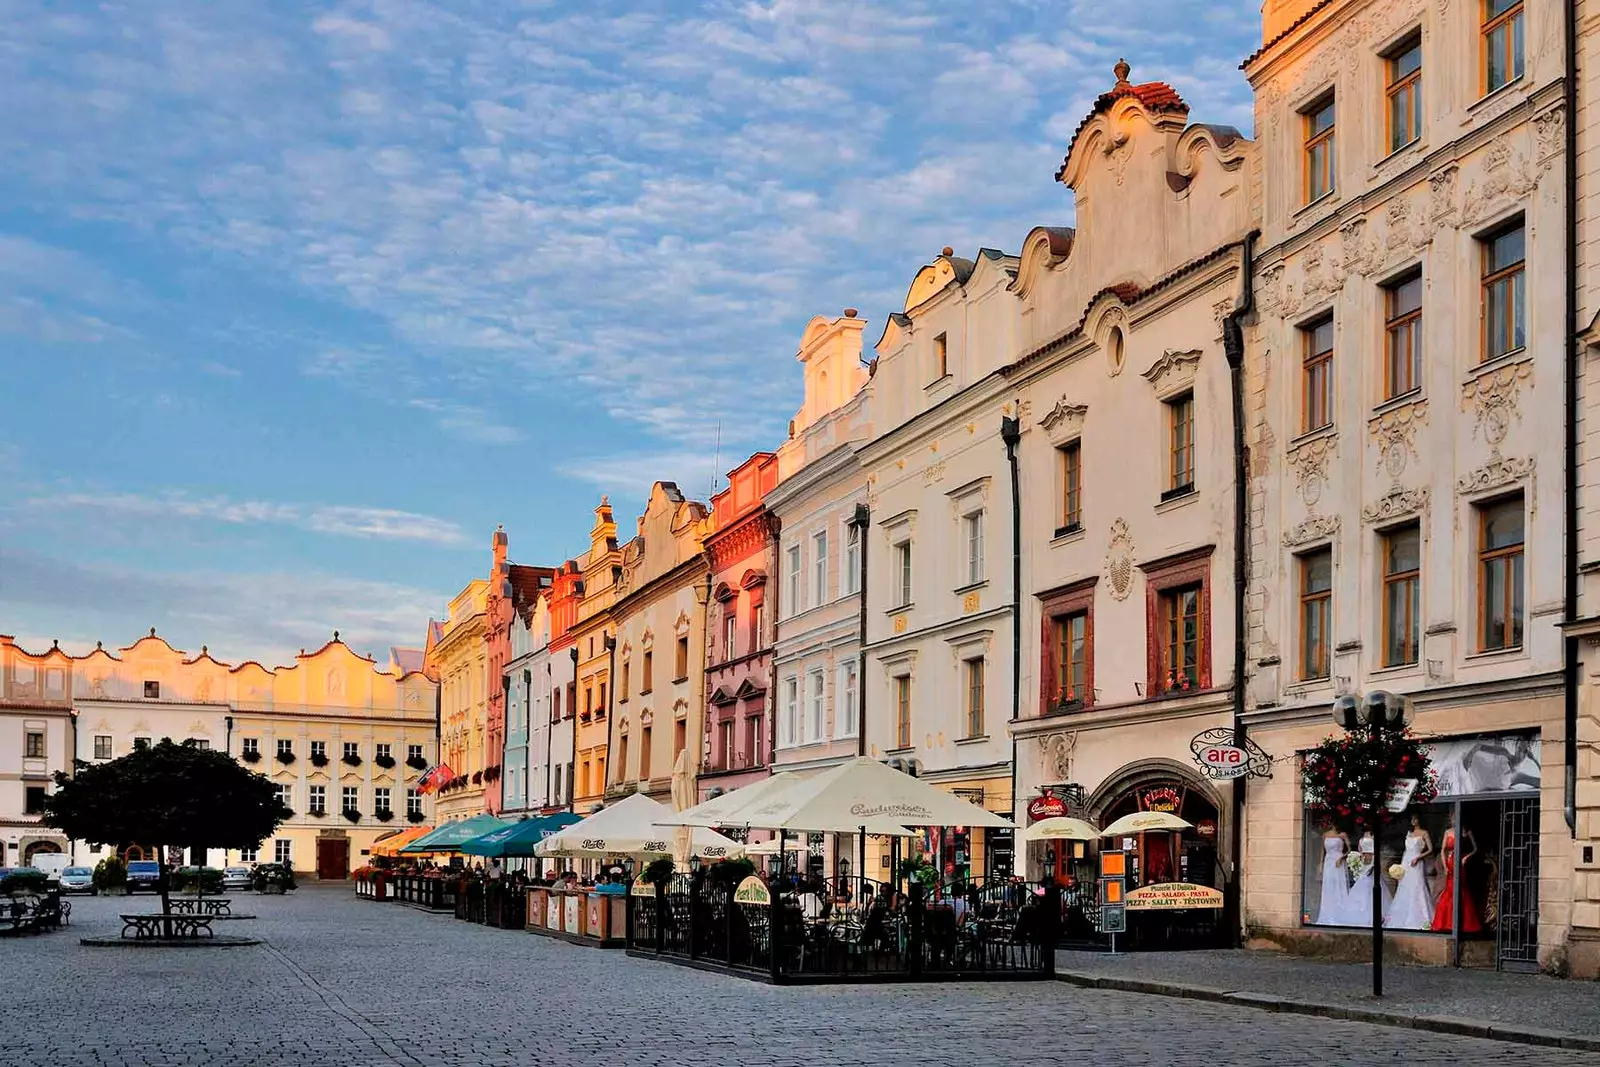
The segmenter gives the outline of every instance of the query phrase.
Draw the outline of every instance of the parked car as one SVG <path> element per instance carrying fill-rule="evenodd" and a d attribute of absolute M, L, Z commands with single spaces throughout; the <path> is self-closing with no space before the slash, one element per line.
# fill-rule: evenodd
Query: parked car
<path fill-rule="evenodd" d="M 45 873 L 46 877 L 52 882 L 57 882 L 62 871 L 72 864 L 71 858 L 62 853 L 37 853 L 32 861 L 32 865 Z"/>
<path fill-rule="evenodd" d="M 93 881 L 93 871 L 90 867 L 70 866 L 63 869 L 60 874 L 59 879 L 61 890 L 64 894 L 85 893 L 93 895 L 97 893 Z"/>
<path fill-rule="evenodd" d="M 224 869 L 223 876 L 223 886 L 225 891 L 248 890 L 252 888 L 253 878 L 251 869 L 246 866 L 231 866 Z"/>
<path fill-rule="evenodd" d="M 160 875 L 160 864 L 155 861 L 130 861 L 126 864 L 127 872 L 127 890 L 130 895 L 141 889 L 156 891 Z"/>

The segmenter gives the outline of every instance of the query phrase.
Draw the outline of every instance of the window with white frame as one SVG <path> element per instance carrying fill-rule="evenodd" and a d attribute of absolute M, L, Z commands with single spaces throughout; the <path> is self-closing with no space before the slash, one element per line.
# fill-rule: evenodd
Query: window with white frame
<path fill-rule="evenodd" d="M 736 658 L 737 628 L 738 620 L 734 602 L 730 601 L 724 604 L 723 627 L 723 659 L 727 661 Z"/>
<path fill-rule="evenodd" d="M 892 546 L 895 564 L 893 574 L 895 585 L 894 607 L 909 607 L 912 602 L 912 544 L 908 539 Z"/>
<path fill-rule="evenodd" d="M 240 861 L 246 863 L 253 863 L 257 862 L 259 852 L 258 848 L 244 848 L 240 850 Z"/>
<path fill-rule="evenodd" d="M 854 522 L 847 525 L 845 536 L 845 546 L 842 576 L 845 594 L 853 594 L 860 591 L 861 547 L 862 528 Z"/>
<path fill-rule="evenodd" d="M 819 606 L 829 600 L 827 582 L 828 554 L 828 537 L 826 531 L 819 531 L 812 536 L 813 561 L 812 566 L 812 603 Z"/>
<path fill-rule="evenodd" d="M 853 659 L 846 659 L 839 669 L 835 737 L 852 737 L 857 734 L 859 713 L 859 684 L 858 663 Z"/>
<path fill-rule="evenodd" d="M 391 811 L 391 792 L 390 788 L 380 787 L 374 789 L 374 811 Z"/>
<path fill-rule="evenodd" d="M 276 753 L 279 755 L 293 755 L 293 747 L 292 740 L 288 739 L 278 739 L 276 742 Z"/>
<path fill-rule="evenodd" d="M 285 865 L 292 865 L 292 841 L 285 839 L 274 840 L 274 862 Z"/>
<path fill-rule="evenodd" d="M 984 512 L 979 510 L 964 516 L 964 540 L 966 560 L 965 575 L 965 584 L 975 584 L 984 580 Z"/>
<path fill-rule="evenodd" d="M 358 787 L 343 787 L 341 793 L 341 811 L 351 811 L 358 810 Z"/>
<path fill-rule="evenodd" d="M 375 745 L 375 760 L 392 760 L 392 746 L 388 743 L 379 743 Z"/>
<path fill-rule="evenodd" d="M 308 811 L 313 814 L 326 814 L 326 786 L 313 785 L 309 787 L 308 804 Z"/>
<path fill-rule="evenodd" d="M 813 670 L 809 676 L 809 692 L 807 721 L 804 740 L 809 742 L 819 740 L 823 737 L 825 710 L 825 673 L 821 670 Z"/>
<path fill-rule="evenodd" d="M 285 784 L 276 784 L 277 799 L 286 807 L 292 808 L 292 786 Z"/>
<path fill-rule="evenodd" d="M 797 615 L 803 608 L 801 600 L 802 580 L 802 549 L 798 544 L 788 547 L 787 554 L 786 589 L 787 603 L 782 606 L 787 616 Z"/>
<path fill-rule="evenodd" d="M 422 798 L 420 793 L 417 789 L 411 788 L 406 789 L 406 802 L 408 815 L 413 814 L 420 814 L 422 811 Z M 557 768 L 558 776 L 558 783 L 557 788 L 559 797 L 559 768 Z"/>
<path fill-rule="evenodd" d="M 799 683 L 797 677 L 791 676 L 784 680 L 782 717 L 780 721 L 780 745 L 791 746 L 795 744 L 798 725 L 799 707 Z"/>
<path fill-rule="evenodd" d="M 423 746 L 420 744 L 408 744 L 407 749 L 407 758 L 408 762 L 420 761 L 424 759 L 423 752 Z"/>

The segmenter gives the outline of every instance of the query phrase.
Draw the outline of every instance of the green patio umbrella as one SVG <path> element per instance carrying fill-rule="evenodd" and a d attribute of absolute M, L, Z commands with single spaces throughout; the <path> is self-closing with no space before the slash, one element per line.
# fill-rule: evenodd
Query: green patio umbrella
<path fill-rule="evenodd" d="M 494 830 L 514 825 L 489 814 L 481 814 L 468 819 L 446 823 L 431 833 L 403 847 L 400 851 L 401 855 L 459 851 L 462 843 Z"/>
<path fill-rule="evenodd" d="M 533 857 L 536 844 L 555 832 L 581 821 L 580 816 L 563 812 L 546 816 L 531 817 L 494 830 L 462 843 L 458 850 L 465 854 L 487 857 Z"/>

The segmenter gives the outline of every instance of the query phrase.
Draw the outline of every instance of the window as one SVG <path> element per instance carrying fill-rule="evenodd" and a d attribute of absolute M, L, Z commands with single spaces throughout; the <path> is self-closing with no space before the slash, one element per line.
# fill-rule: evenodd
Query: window
<path fill-rule="evenodd" d="M 641 695 L 649 694 L 653 688 L 653 651 L 647 650 L 643 654 Z"/>
<path fill-rule="evenodd" d="M 145 681 L 143 684 L 143 690 L 145 699 L 159 699 L 160 695 L 160 685 L 159 681 Z"/>
<path fill-rule="evenodd" d="M 798 725 L 798 679 L 792 676 L 784 680 L 782 717 L 779 724 L 780 730 L 779 741 L 780 745 L 791 746 L 795 744 Z"/>
<path fill-rule="evenodd" d="M 375 745 L 375 760 L 392 760 L 392 745 L 388 743 L 379 743 Z"/>
<path fill-rule="evenodd" d="M 1329 317 L 1301 329 L 1302 353 L 1302 432 L 1310 432 L 1332 424 L 1334 324 Z"/>
<path fill-rule="evenodd" d="M 1060 494 L 1061 508 L 1057 536 L 1082 529 L 1081 442 L 1074 441 L 1057 449 L 1060 478 Z"/>
<path fill-rule="evenodd" d="M 279 839 L 274 841 L 274 862 L 288 866 L 292 866 L 292 842 L 287 839 Z"/>
<path fill-rule="evenodd" d="M 41 759 L 45 758 L 45 734 L 41 731 L 25 731 L 25 758 Z"/>
<path fill-rule="evenodd" d="M 1304 138 L 1304 202 L 1309 204 L 1332 192 L 1335 187 L 1335 118 L 1334 97 L 1330 94 L 1303 112 Z"/>
<path fill-rule="evenodd" d="M 1420 578 L 1420 530 L 1418 525 L 1411 525 L 1382 534 L 1383 584 L 1382 617 L 1383 663 L 1387 667 L 1418 663 L 1418 641 Z"/>
<path fill-rule="evenodd" d="M 565 687 L 566 697 L 566 710 L 565 715 L 567 719 L 573 718 L 576 713 L 577 697 L 576 682 L 568 682 Z"/>
<path fill-rule="evenodd" d="M 984 514 L 982 510 L 968 515 L 964 518 L 966 554 L 965 583 L 970 585 L 983 581 L 985 569 L 984 564 L 984 530 L 983 526 Z"/>
<path fill-rule="evenodd" d="M 1054 619 L 1054 653 L 1058 691 L 1056 701 L 1058 707 L 1075 702 L 1090 703 L 1087 690 L 1088 656 L 1087 634 L 1088 628 L 1088 611 L 1079 611 Z"/>
<path fill-rule="evenodd" d="M 1161 629 L 1159 633 L 1161 661 L 1160 691 L 1167 692 L 1199 687 L 1202 620 L 1202 586 L 1188 585 L 1160 593 Z"/>
<path fill-rule="evenodd" d="M 391 790 L 388 788 L 380 787 L 374 789 L 374 812 L 391 811 Z"/>
<path fill-rule="evenodd" d="M 418 790 L 413 788 L 407 788 L 406 795 L 407 815 L 420 814 L 422 810 L 422 798 Z M 557 789 L 559 793 L 559 776 L 560 768 L 557 766 Z"/>
<path fill-rule="evenodd" d="M 967 738 L 983 737 L 984 733 L 985 677 L 985 660 L 980 658 L 965 661 L 965 675 L 966 679 L 965 694 Z"/>
<path fill-rule="evenodd" d="M 359 744 L 356 742 L 343 742 L 342 753 L 343 758 L 348 759 L 353 758 L 359 758 Z"/>
<path fill-rule="evenodd" d="M 417 761 L 422 761 L 424 758 L 422 744 L 411 744 L 407 746 L 407 758 L 408 762 Z"/>
<path fill-rule="evenodd" d="M 1482 285 L 1483 361 L 1491 360 L 1525 347 L 1525 238 L 1523 224 L 1519 223 L 1481 241 L 1482 253 Z"/>
<path fill-rule="evenodd" d="M 859 592 L 860 586 L 861 546 L 862 529 L 859 525 L 852 523 L 847 526 L 845 537 L 845 552 L 843 580 L 846 594 L 852 594 Z"/>
<path fill-rule="evenodd" d="M 622 732 L 619 737 L 618 741 L 617 758 L 614 764 L 625 777 L 628 765 L 628 754 L 630 738 L 628 732 Z"/>
<path fill-rule="evenodd" d="M 935 379 L 943 378 L 948 375 L 948 350 L 947 335 L 942 333 L 934 337 Z"/>
<path fill-rule="evenodd" d="M 1324 548 L 1299 557 L 1300 645 L 1301 655 L 1300 674 L 1301 679 L 1326 679 L 1330 672 L 1330 636 L 1332 589 L 1332 548 Z"/>
<path fill-rule="evenodd" d="M 257 862 L 259 852 L 258 848 L 244 848 L 239 850 L 240 860 L 243 863 L 253 863 Z"/>
<path fill-rule="evenodd" d="M 326 759 L 326 741 L 310 741 L 310 754 L 313 762 Z"/>
<path fill-rule="evenodd" d="M 1495 651 L 1521 647 L 1523 636 L 1524 527 L 1523 498 L 1519 495 L 1479 507 L 1479 591 L 1479 651 Z"/>
<path fill-rule="evenodd" d="M 552 799 L 554 803 L 564 803 L 565 799 L 562 791 L 563 775 L 563 766 L 557 763 L 554 767 L 554 776 L 553 795 Z"/>
<path fill-rule="evenodd" d="M 276 753 L 279 755 L 293 755 L 293 744 L 291 739 L 278 739 L 276 742 Z"/>
<path fill-rule="evenodd" d="M 629 659 L 624 659 L 622 665 L 620 684 L 617 696 L 618 702 L 626 702 L 630 691 L 630 684 L 631 663 Z M 555 695 L 559 704 L 559 690 Z"/>
<path fill-rule="evenodd" d="M 720 745 L 720 769 L 732 769 L 735 765 L 735 723 L 731 720 L 724 720 L 718 724 L 718 729 Z"/>
<path fill-rule="evenodd" d="M 1419 272 L 1386 287 L 1385 399 L 1395 398 L 1412 392 L 1421 387 L 1420 374 L 1422 343 L 1421 317 L 1422 297 L 1422 279 Z"/>
<path fill-rule="evenodd" d="M 595 710 L 595 714 L 597 718 L 603 718 L 607 713 L 607 682 L 602 680 L 598 684 L 598 695 Z"/>
<path fill-rule="evenodd" d="M 108 735 L 95 735 L 93 743 L 94 758 L 98 760 L 107 760 L 112 758 L 112 737 Z M 247 746 L 253 746 L 254 739 L 246 739 Z M 253 751 L 253 747 L 247 747 L 246 751 Z"/>
<path fill-rule="evenodd" d="M 341 811 L 346 812 L 358 810 L 358 789 L 355 787 L 343 787 L 341 791 Z"/>
<path fill-rule="evenodd" d="M 593 698 L 594 694 L 592 685 L 584 687 L 583 718 L 586 721 L 592 717 L 593 711 Z"/>
<path fill-rule="evenodd" d="M 802 552 L 798 544 L 787 549 L 787 605 L 786 610 L 788 615 L 792 616 L 802 612 L 801 592 Z"/>
<path fill-rule="evenodd" d="M 311 785 L 308 792 L 308 811 L 312 814 L 326 814 L 326 787 L 321 785 Z"/>
<path fill-rule="evenodd" d="M 1411 38 L 1386 56 L 1387 77 L 1388 81 L 1386 88 L 1388 132 L 1388 150 L 1392 153 L 1420 139 L 1422 127 L 1421 40 L 1420 35 Z"/>
<path fill-rule="evenodd" d="M 690 645 L 689 638 L 685 635 L 677 638 L 676 645 L 675 668 L 675 681 L 682 681 L 687 679 L 689 671 L 689 651 Z"/>
<path fill-rule="evenodd" d="M 183 743 L 199 750 L 210 750 L 210 743 L 208 739 L 194 738 L 189 738 Z"/>
<path fill-rule="evenodd" d="M 25 790 L 25 805 L 24 814 L 35 815 L 43 814 L 46 795 L 46 787 L 38 786 L 28 786 Z"/>
<path fill-rule="evenodd" d="M 896 607 L 909 607 L 912 602 L 912 547 L 909 540 L 893 546 L 896 559 L 897 592 Z"/>
<path fill-rule="evenodd" d="M 826 603 L 829 598 L 827 590 L 827 567 L 828 539 L 826 531 L 821 531 L 813 535 L 812 604 L 819 605 Z"/>
<path fill-rule="evenodd" d="M 736 653 L 737 616 L 731 602 L 724 607 L 723 624 L 723 657 L 724 661 L 735 659 Z"/>
<path fill-rule="evenodd" d="M 764 602 L 756 601 L 751 605 L 750 618 L 750 650 L 753 652 L 765 647 L 764 636 Z"/>
<path fill-rule="evenodd" d="M 290 785 L 280 784 L 275 786 L 278 801 L 286 807 L 292 808 L 292 788 Z"/>
<path fill-rule="evenodd" d="M 144 737 L 135 737 L 133 741 L 133 746 L 135 750 L 142 750 L 150 748 L 152 742 L 150 737 L 146 736 Z"/>
<path fill-rule="evenodd" d="M 687 724 L 685 719 L 679 717 L 674 724 L 673 751 L 673 759 L 674 763 L 687 744 Z"/>
<path fill-rule="evenodd" d="M 761 766 L 765 764 L 765 756 L 761 744 L 761 731 L 762 721 L 759 716 L 750 716 L 746 718 L 748 746 L 747 750 L 748 762 L 750 766 Z"/>
<path fill-rule="evenodd" d="M 1521 77 L 1524 72 L 1524 54 L 1523 3 L 1519 0 L 1483 0 L 1482 43 L 1484 93 L 1490 93 Z"/>
<path fill-rule="evenodd" d="M 825 676 L 821 670 L 811 672 L 809 679 L 809 712 L 807 719 L 804 741 L 813 742 L 821 739 L 823 735 L 825 712 Z"/>
<path fill-rule="evenodd" d="M 651 776 L 651 758 L 653 746 L 652 735 L 652 727 L 647 726 L 642 729 L 641 736 L 640 767 L 640 781 L 648 781 Z"/>
<path fill-rule="evenodd" d="M 835 737 L 855 737 L 858 730 L 859 708 L 859 687 L 858 664 L 854 659 L 845 660 L 840 669 L 837 683 L 839 696 L 837 703 L 835 730 Z"/>
<path fill-rule="evenodd" d="M 1185 394 L 1166 402 L 1169 427 L 1170 453 L 1168 487 L 1164 496 L 1173 497 L 1192 491 L 1194 483 L 1195 466 L 1194 447 L 1194 402 L 1192 394 Z"/>
<path fill-rule="evenodd" d="M 895 709 L 895 748 L 903 749 L 911 747 L 911 679 L 909 674 L 893 678 Z"/>

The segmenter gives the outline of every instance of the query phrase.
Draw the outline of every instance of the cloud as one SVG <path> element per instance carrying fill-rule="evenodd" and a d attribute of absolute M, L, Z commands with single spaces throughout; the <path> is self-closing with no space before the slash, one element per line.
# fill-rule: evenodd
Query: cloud
<path fill-rule="evenodd" d="M 130 644 L 150 625 L 179 648 L 196 651 L 205 643 L 218 658 L 232 663 L 252 658 L 266 663 L 291 663 L 298 648 L 318 648 L 336 628 L 357 653 L 375 653 L 381 664 L 390 644 L 420 645 L 429 614 L 440 610 L 449 594 L 396 583 L 359 580 L 337 575 L 300 572 L 172 572 L 89 564 L 0 546 L 0 632 L 9 632 L 10 621 L 26 620 L 28 632 L 59 637 L 70 651 L 86 651 L 97 638 L 111 648 Z M 49 640 L 37 636 L 24 646 L 39 652 L 49 647 Z M 136 605 L 137 627 L 128 632 L 129 605 Z"/>
<path fill-rule="evenodd" d="M 522 441 L 526 435 L 516 427 L 495 421 L 485 410 L 472 406 L 425 398 L 417 398 L 409 401 L 409 407 L 431 413 L 440 429 L 450 435 L 470 442 L 486 444 L 512 444 Z"/>
<path fill-rule="evenodd" d="M 713 472 L 719 488 L 724 487 L 726 470 L 735 466 L 743 457 L 731 458 L 729 452 L 717 457 L 712 450 L 707 451 L 647 452 L 592 457 L 560 462 L 558 473 L 590 484 L 618 496 L 644 497 L 654 481 L 673 481 L 691 498 L 708 501 Z"/>
<path fill-rule="evenodd" d="M 68 493 L 31 498 L 26 505 L 35 510 L 85 510 L 116 518 L 169 519 L 210 522 L 238 526 L 256 525 L 288 527 L 332 536 L 421 543 L 452 548 L 469 542 L 457 523 L 416 513 L 392 509 L 335 505 L 230 500 L 225 497 L 196 497 L 178 490 L 157 495 Z"/>

